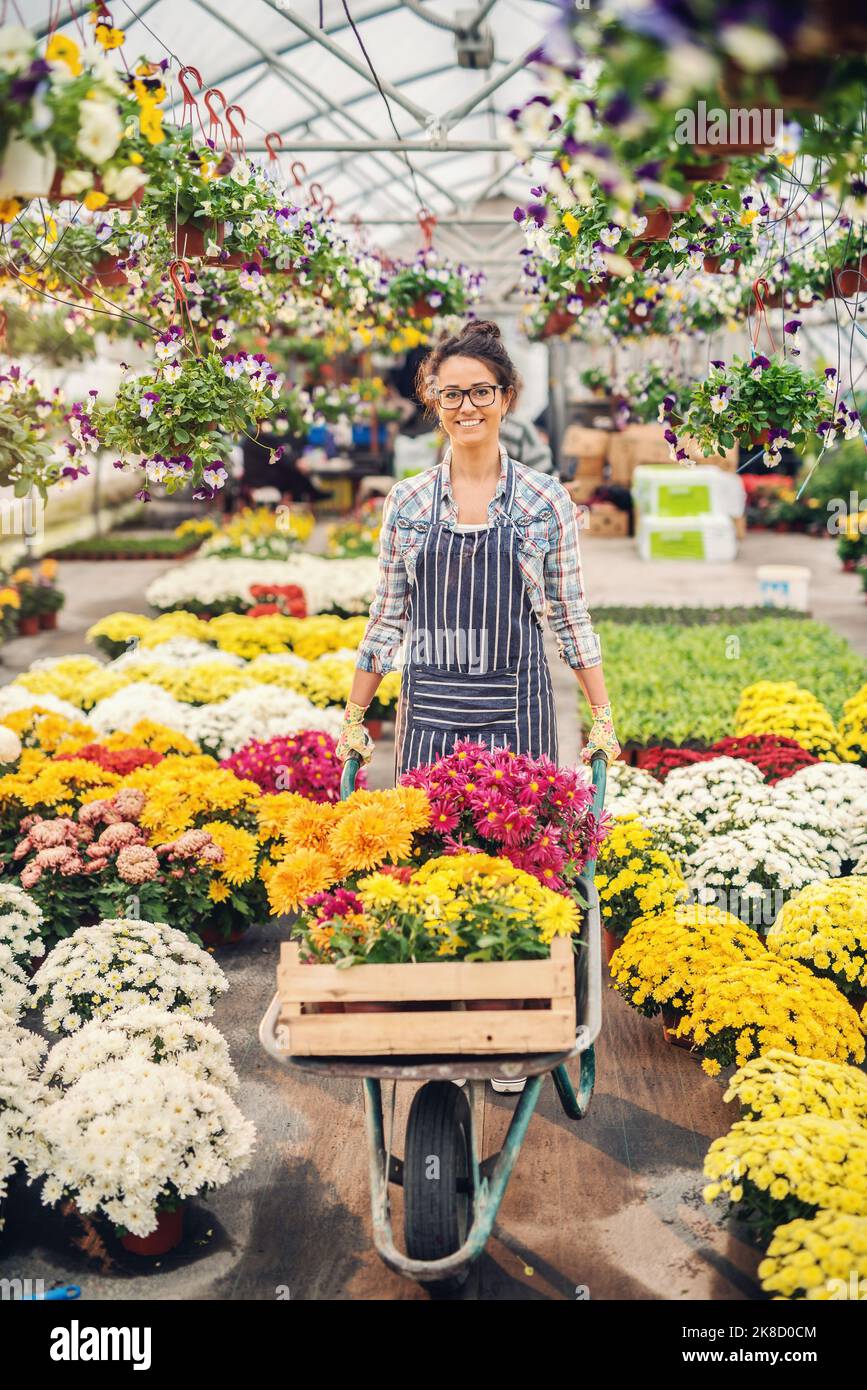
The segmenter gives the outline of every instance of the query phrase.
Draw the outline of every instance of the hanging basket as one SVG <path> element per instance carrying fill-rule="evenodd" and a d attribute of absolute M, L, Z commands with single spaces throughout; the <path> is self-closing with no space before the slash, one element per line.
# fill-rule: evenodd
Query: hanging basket
<path fill-rule="evenodd" d="M 422 296 L 409 306 L 408 313 L 410 318 L 416 320 L 434 317 L 436 311 L 430 304 L 426 298 Z"/>
<path fill-rule="evenodd" d="M 210 225 L 191 221 L 183 224 L 176 224 L 173 229 L 175 251 L 178 258 L 183 260 L 191 258 L 206 258 L 206 246 L 211 240 L 221 247 L 224 241 L 225 231 L 224 223 L 216 222 Z"/>
<path fill-rule="evenodd" d="M 647 224 L 643 232 L 635 237 L 630 253 L 633 253 L 633 249 L 638 243 L 664 241 L 668 239 L 673 225 L 674 215 L 672 211 L 665 207 L 657 207 L 648 211 L 646 215 Z"/>
<path fill-rule="evenodd" d="M 737 143 L 696 144 L 691 147 L 695 155 L 728 159 L 739 156 L 746 156 L 769 153 L 773 147 L 772 144 L 768 144 L 763 140 Z"/>
<path fill-rule="evenodd" d="M 99 258 L 93 268 L 91 279 L 103 287 L 113 287 L 127 284 L 125 272 L 118 267 L 117 259 L 111 255 L 106 255 Z"/>
<path fill-rule="evenodd" d="M 716 275 L 721 274 L 732 275 L 736 274 L 740 266 L 740 260 L 737 258 L 731 258 L 720 255 L 711 255 L 703 257 L 703 268 L 706 273 Z M 732 259 L 732 265 L 731 269 L 724 271 L 720 269 L 722 262 L 727 259 Z M 765 301 L 767 306 L 769 301 Z"/>
<path fill-rule="evenodd" d="M 851 262 L 835 271 L 833 275 L 833 290 L 829 286 L 825 298 L 836 297 L 847 300 L 858 297 L 863 298 L 867 297 L 867 252 L 856 262 Z"/>
<path fill-rule="evenodd" d="M 540 336 L 545 339 L 561 336 L 567 332 L 576 321 L 576 317 L 566 310 L 556 309 L 549 313 L 542 328 Z"/>
<path fill-rule="evenodd" d="M 69 201 L 77 203 L 82 203 L 86 194 L 64 194 L 61 190 L 66 171 L 57 168 L 47 195 L 52 202 L 58 202 Z M 144 192 L 143 184 L 128 198 L 124 200 L 110 199 L 103 205 L 103 209 L 124 209 L 128 210 L 141 204 Z M 104 191 L 100 176 L 96 174 L 91 192 L 100 193 Z"/>
<path fill-rule="evenodd" d="M 688 182 L 700 183 L 721 181 L 727 175 L 729 166 L 727 161 L 723 159 L 718 159 L 706 164 L 684 164 L 678 166 L 678 170 L 684 179 Z"/>

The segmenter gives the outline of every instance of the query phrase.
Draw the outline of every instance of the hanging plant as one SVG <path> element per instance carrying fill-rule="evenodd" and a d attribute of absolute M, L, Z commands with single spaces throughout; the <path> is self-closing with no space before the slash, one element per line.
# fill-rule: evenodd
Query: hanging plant
<path fill-rule="evenodd" d="M 158 148 L 165 140 L 161 106 L 165 96 L 161 67 L 140 62 L 134 72 L 115 71 L 103 57 L 94 59 L 90 48 L 83 53 L 73 38 L 54 32 L 44 45 L 26 29 L 13 26 L 4 29 L 5 49 L 0 81 L 0 221 L 10 222 L 33 197 L 73 198 L 94 210 L 112 203 L 125 204 L 138 195 L 160 163 Z M 120 47 L 123 33 L 96 22 L 96 41 L 103 47 Z"/>
<path fill-rule="evenodd" d="M 465 313 L 472 301 L 479 296 L 485 278 L 481 274 L 471 272 L 463 265 L 454 266 L 440 258 L 432 248 L 425 248 L 418 252 L 413 262 L 400 268 L 388 285 L 387 300 L 397 310 L 408 313 L 412 319 L 423 319 L 441 315 Z"/>
<path fill-rule="evenodd" d="M 11 487 L 16 498 L 25 498 L 35 486 L 44 502 L 50 487 L 63 477 L 73 480 L 88 469 L 64 462 L 57 448 L 57 436 L 62 417 L 62 399 L 58 391 L 46 393 L 15 364 L 0 372 L 0 486 Z"/>
<path fill-rule="evenodd" d="M 832 444 L 840 431 L 849 439 L 861 432 L 858 412 L 847 408 L 843 401 L 836 401 L 836 369 L 827 369 L 823 377 L 805 371 L 792 362 L 756 355 L 749 361 L 734 359 L 728 368 L 723 361 L 713 361 L 706 380 L 695 388 L 680 423 L 685 432 L 697 439 L 705 456 L 732 448 L 737 441 L 747 446 L 765 445 L 764 460 L 770 467 L 778 463 L 781 448 L 806 443 L 808 435 L 818 435 L 826 447 Z M 675 426 L 678 420 L 673 408 L 665 414 L 670 427 L 666 434 L 676 458 L 687 457 L 679 447 Z"/>
<path fill-rule="evenodd" d="M 148 484 L 161 483 L 170 494 L 190 484 L 195 488 L 194 497 L 210 500 L 228 477 L 222 459 L 228 445 L 222 435 L 257 434 L 260 423 L 275 413 L 282 381 L 262 354 L 208 352 L 200 357 L 184 350 L 183 334 L 176 325 L 158 337 L 156 351 L 160 365 L 149 373 L 122 381 L 113 405 L 97 406 L 93 391 L 91 404 L 75 406 L 69 419 L 78 452 L 104 447 L 121 454 L 114 467 L 125 468 L 127 459 L 135 456 L 145 473 L 144 485 L 137 495 L 140 501 L 150 501 Z"/>

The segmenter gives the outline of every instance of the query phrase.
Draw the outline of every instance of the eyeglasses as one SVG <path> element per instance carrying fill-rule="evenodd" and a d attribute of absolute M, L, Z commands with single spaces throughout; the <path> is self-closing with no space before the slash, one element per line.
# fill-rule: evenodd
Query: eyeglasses
<path fill-rule="evenodd" d="M 496 396 L 496 392 L 508 389 L 500 385 L 479 384 L 466 389 L 454 388 L 446 388 L 435 392 L 435 398 L 442 409 L 450 411 L 459 409 L 462 405 L 465 398 L 469 397 L 471 403 L 480 408 L 492 405 Z"/>

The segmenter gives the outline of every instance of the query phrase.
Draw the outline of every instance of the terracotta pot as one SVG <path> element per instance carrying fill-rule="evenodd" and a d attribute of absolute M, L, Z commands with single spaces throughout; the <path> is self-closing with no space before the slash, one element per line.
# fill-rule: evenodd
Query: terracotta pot
<path fill-rule="evenodd" d="M 206 946 L 221 947 L 236 945 L 246 936 L 250 928 L 246 924 L 231 931 L 226 935 L 217 928 L 209 925 L 200 926 L 197 933 Z"/>
<path fill-rule="evenodd" d="M 671 232 L 674 219 L 674 213 L 666 207 L 657 207 L 646 212 L 647 224 L 643 232 L 635 238 L 635 242 L 651 242 L 667 240 Z"/>
<path fill-rule="evenodd" d="M 686 164 L 678 166 L 681 174 L 686 181 L 699 183 L 719 181 L 725 178 L 729 166 L 727 160 L 719 159 L 706 164 Z"/>
<path fill-rule="evenodd" d="M 38 625 L 41 630 L 56 630 L 58 623 L 58 615 L 57 611 L 52 611 L 38 614 Z"/>
<path fill-rule="evenodd" d="M 696 155 L 725 158 L 766 153 L 773 147 L 760 140 L 735 144 L 731 143 L 713 144 L 696 144 L 691 147 Z"/>
<path fill-rule="evenodd" d="M 752 444 L 754 448 L 765 444 L 769 441 L 769 429 L 764 429 L 752 438 Z"/>
<path fill-rule="evenodd" d="M 432 318 L 437 311 L 432 307 L 426 298 L 420 297 L 409 307 L 408 312 L 410 318 L 417 319 Z"/>
<path fill-rule="evenodd" d="M 842 562 L 842 568 L 844 572 L 855 572 L 858 567 L 858 562 L 854 559 L 847 559 Z"/>
<path fill-rule="evenodd" d="M 52 181 L 48 197 L 53 201 L 63 201 L 82 202 L 86 194 L 64 195 L 60 192 L 65 170 L 57 170 Z M 109 199 L 103 208 L 128 209 L 139 206 L 142 202 L 144 191 L 144 184 L 130 198 L 123 200 Z M 93 192 L 104 192 L 101 179 L 98 174 L 94 179 Z"/>
<path fill-rule="evenodd" d="M 121 1244 L 128 1252 L 144 1256 L 155 1256 L 162 1255 L 177 1247 L 183 1238 L 184 1206 L 182 1202 L 173 1211 L 159 1211 L 157 1229 L 144 1238 L 128 1233 L 121 1237 Z"/>
<path fill-rule="evenodd" d="M 565 310 L 554 309 L 548 314 L 540 336 L 544 339 L 564 335 L 576 321 L 575 316 Z"/>
<path fill-rule="evenodd" d="M 203 225 L 193 222 L 178 224 L 174 227 L 174 243 L 177 256 L 182 259 L 193 257 L 205 258 L 205 249 L 207 242 L 214 241 L 218 246 L 222 246 L 225 233 L 224 223 L 218 222 L 208 225 Z"/>
<path fill-rule="evenodd" d="M 766 308 L 779 308 L 783 306 L 784 300 L 783 290 L 776 290 L 763 299 L 763 303 Z"/>
<path fill-rule="evenodd" d="M 383 723 L 381 719 L 370 719 L 365 721 L 365 726 L 370 737 L 375 742 L 379 741 L 382 737 Z"/>
<path fill-rule="evenodd" d="M 703 260 L 703 267 L 706 273 L 713 274 L 736 274 L 741 262 L 738 258 L 728 258 L 721 255 L 715 255 L 713 256 L 705 256 Z M 731 269 L 724 272 L 719 269 L 724 259 L 732 259 L 733 263 Z"/>
<path fill-rule="evenodd" d="M 39 616 L 36 614 L 18 617 L 18 633 L 22 636 L 29 636 L 36 635 L 39 629 Z"/>
<path fill-rule="evenodd" d="M 479 1011 L 520 1010 L 524 1008 L 525 1001 L 509 999 L 480 999 L 466 1001 L 465 1006 L 468 1011 Z"/>
<path fill-rule="evenodd" d="M 362 1001 L 346 1002 L 342 1007 L 347 1014 L 360 1014 L 383 1013 L 398 1011 L 398 1006 L 391 1003 Z"/>
<path fill-rule="evenodd" d="M 648 252 L 644 251 L 633 253 L 631 247 L 626 255 L 626 259 L 634 269 L 640 270 L 644 268 L 648 257 Z"/>
<path fill-rule="evenodd" d="M 606 964 L 610 964 L 613 955 L 621 943 L 622 938 L 618 936 L 608 928 L 603 926 L 602 931 L 602 944 L 604 957 Z"/>
<path fill-rule="evenodd" d="M 867 297 L 867 253 L 857 262 L 849 263 L 835 272 L 833 277 L 836 296 L 844 299 L 863 298 Z"/>
<path fill-rule="evenodd" d="M 101 285 L 107 287 L 125 285 L 127 281 L 124 271 L 118 267 L 116 258 L 110 255 L 106 255 L 98 259 L 93 268 L 92 278 Z"/>

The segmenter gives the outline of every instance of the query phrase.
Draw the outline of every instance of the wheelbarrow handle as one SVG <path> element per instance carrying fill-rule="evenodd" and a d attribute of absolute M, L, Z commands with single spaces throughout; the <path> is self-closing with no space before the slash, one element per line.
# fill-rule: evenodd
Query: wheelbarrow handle
<path fill-rule="evenodd" d="M 340 799 L 345 800 L 355 791 L 356 780 L 361 761 L 359 757 L 353 755 L 346 759 L 343 768 L 340 785 Z"/>

